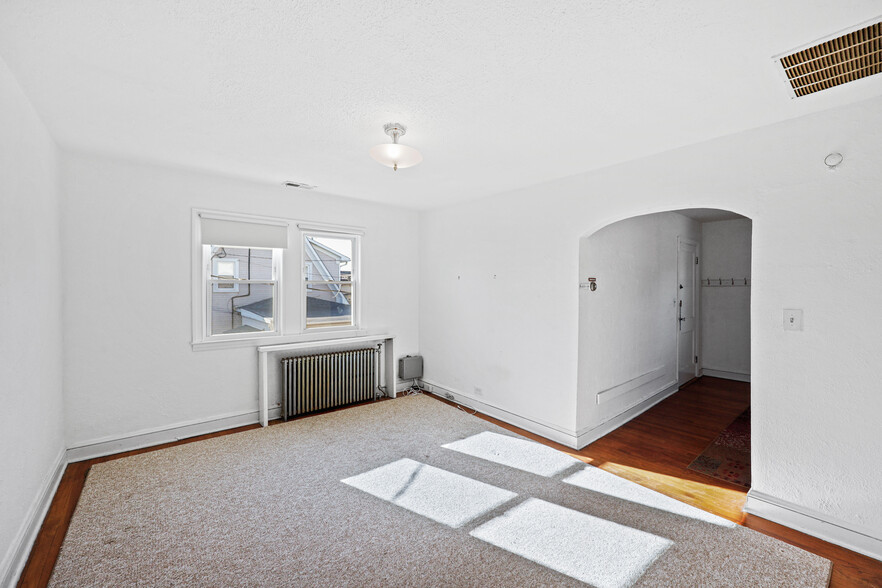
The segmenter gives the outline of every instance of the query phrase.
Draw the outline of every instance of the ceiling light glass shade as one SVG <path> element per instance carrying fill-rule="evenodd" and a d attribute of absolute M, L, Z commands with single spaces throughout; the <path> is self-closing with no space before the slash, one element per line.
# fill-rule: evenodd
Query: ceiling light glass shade
<path fill-rule="evenodd" d="M 406 145 L 394 143 L 386 143 L 377 145 L 371 148 L 369 152 L 372 158 L 378 162 L 388 167 L 395 169 L 406 168 L 414 166 L 418 164 L 424 159 L 418 150 L 412 147 Z"/>
<path fill-rule="evenodd" d="M 370 154 L 373 159 L 384 165 L 392 168 L 396 171 L 400 168 L 405 168 L 414 166 L 418 164 L 422 161 L 422 156 L 416 149 L 408 146 L 399 144 L 398 139 L 405 134 L 407 130 L 405 126 L 399 123 L 392 122 L 384 125 L 384 131 L 394 142 L 377 145 L 370 149 Z"/>

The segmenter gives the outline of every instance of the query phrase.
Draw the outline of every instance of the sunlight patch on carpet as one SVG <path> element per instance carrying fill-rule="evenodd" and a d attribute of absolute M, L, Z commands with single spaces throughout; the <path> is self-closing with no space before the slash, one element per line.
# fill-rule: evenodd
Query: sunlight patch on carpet
<path fill-rule="evenodd" d="M 457 528 L 515 498 L 517 494 L 500 488 L 409 459 L 404 458 L 362 474 L 341 480 L 346 484 L 440 523 Z"/>
<path fill-rule="evenodd" d="M 472 531 L 471 535 L 505 550 L 599 588 L 616 588 L 630 586 L 673 544 L 671 540 L 537 499 L 531 498 Z"/>
<path fill-rule="evenodd" d="M 698 520 L 720 526 L 733 528 L 737 525 L 733 522 L 622 478 L 593 466 L 587 467 L 564 479 L 563 482 L 592 491 L 692 519 Z"/>
<path fill-rule="evenodd" d="M 461 440 L 443 445 L 442 447 L 468 455 L 542 476 L 551 477 L 583 462 L 566 454 L 549 447 L 524 439 L 520 439 L 488 431 L 485 431 Z"/>

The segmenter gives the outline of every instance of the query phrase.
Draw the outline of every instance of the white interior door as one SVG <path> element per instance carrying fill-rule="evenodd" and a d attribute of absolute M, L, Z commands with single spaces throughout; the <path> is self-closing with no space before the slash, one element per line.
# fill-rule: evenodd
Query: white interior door
<path fill-rule="evenodd" d="M 698 280 L 698 266 L 697 243 L 683 239 L 678 239 L 678 286 L 677 293 L 678 351 L 678 383 L 681 385 L 697 376 L 697 327 L 696 322 L 697 313 L 696 304 Z"/>

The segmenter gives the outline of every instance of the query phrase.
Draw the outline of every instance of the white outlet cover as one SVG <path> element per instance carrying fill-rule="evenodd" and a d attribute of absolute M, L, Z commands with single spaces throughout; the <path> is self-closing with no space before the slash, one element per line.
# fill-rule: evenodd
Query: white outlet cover
<path fill-rule="evenodd" d="M 803 330 L 803 309 L 784 309 L 783 320 L 784 330 L 799 331 Z"/>

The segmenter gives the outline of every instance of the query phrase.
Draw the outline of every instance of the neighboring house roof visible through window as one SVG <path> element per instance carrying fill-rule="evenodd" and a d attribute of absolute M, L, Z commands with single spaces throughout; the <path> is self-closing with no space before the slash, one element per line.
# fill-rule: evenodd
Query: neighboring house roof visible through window
<path fill-rule="evenodd" d="M 236 308 L 242 314 L 248 313 L 254 316 L 252 318 L 273 318 L 273 298 L 267 298 L 256 302 L 241 306 Z"/>
<path fill-rule="evenodd" d="M 317 241 L 312 237 L 307 237 L 306 240 L 315 248 L 319 248 L 326 252 L 331 256 L 337 259 L 341 264 L 351 261 L 351 259 L 345 255 Z"/>
<path fill-rule="evenodd" d="M 344 303 L 316 298 L 310 297 L 307 300 L 307 307 L 308 315 L 312 318 L 322 318 L 329 317 L 348 316 L 352 312 L 348 301 Z"/>
<path fill-rule="evenodd" d="M 339 281 L 340 277 L 335 278 L 333 274 L 317 251 L 320 250 L 336 260 L 338 264 L 342 265 L 351 261 L 351 258 L 315 240 L 314 238 L 307 236 L 305 250 L 307 259 L 313 263 L 324 281 Z M 329 284 L 330 288 L 335 291 L 335 304 L 345 307 L 351 305 L 343 293 L 339 284 Z M 336 309 L 325 316 L 333 316 L 344 313 L 335 311 Z"/>

